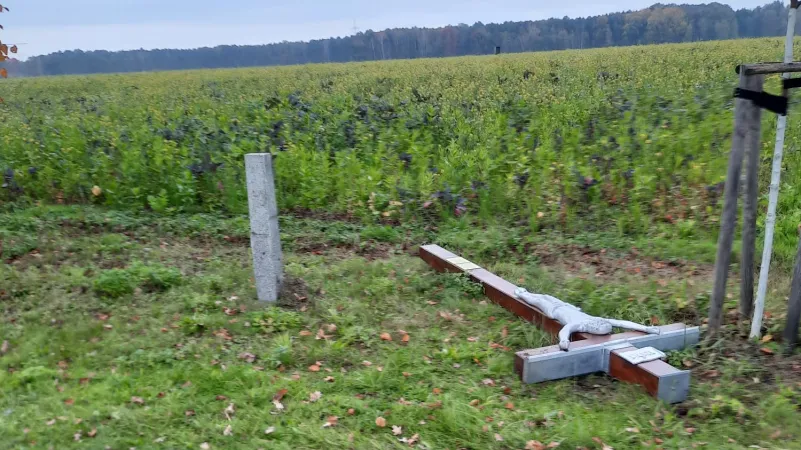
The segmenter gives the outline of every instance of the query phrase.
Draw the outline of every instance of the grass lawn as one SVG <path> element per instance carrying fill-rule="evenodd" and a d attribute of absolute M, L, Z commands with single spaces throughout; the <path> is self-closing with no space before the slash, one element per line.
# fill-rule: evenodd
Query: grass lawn
<path fill-rule="evenodd" d="M 279 307 L 267 307 L 255 301 L 245 217 L 199 215 L 168 218 L 75 207 L 42 207 L 0 214 L 0 342 L 0 448 L 138 448 L 247 449 L 390 448 L 471 449 L 610 448 L 801 448 L 801 357 L 779 357 L 777 343 L 750 344 L 739 338 L 736 326 L 730 324 L 726 341 L 668 355 L 670 364 L 694 370 L 690 399 L 679 405 L 660 404 L 638 388 L 598 375 L 523 386 L 513 372 L 513 351 L 550 344 L 549 337 L 484 298 L 479 289 L 461 276 L 436 274 L 414 255 L 416 245 L 434 242 L 471 259 L 515 283 L 573 302 L 590 313 L 644 322 L 700 324 L 705 315 L 714 243 L 670 240 L 631 241 L 601 234 L 566 237 L 544 233 L 535 236 L 500 226 L 476 230 L 463 220 L 440 228 L 367 226 L 330 217 L 288 216 L 281 220 L 288 288 Z M 772 291 L 770 309 L 779 311 L 787 291 Z M 773 318 L 766 324 L 776 330 L 782 322 Z M 733 286 L 730 309 L 738 298 Z"/>

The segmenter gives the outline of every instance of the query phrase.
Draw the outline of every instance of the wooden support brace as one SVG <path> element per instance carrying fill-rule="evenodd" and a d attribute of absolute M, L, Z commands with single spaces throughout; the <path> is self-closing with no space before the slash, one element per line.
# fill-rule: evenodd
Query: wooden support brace
<path fill-rule="evenodd" d="M 686 399 L 689 387 L 689 372 L 678 370 L 661 360 L 656 360 L 638 364 L 631 363 L 620 355 L 644 347 L 653 347 L 662 351 L 677 350 L 698 342 L 700 330 L 696 327 L 689 328 L 682 324 L 674 324 L 660 327 L 662 332 L 659 336 L 632 331 L 609 335 L 594 335 L 586 333 L 573 333 L 570 351 L 562 351 L 558 345 L 517 352 L 515 359 L 515 370 L 525 383 L 534 383 L 603 371 L 622 381 L 641 385 L 651 395 L 669 403 L 681 402 Z M 536 325 L 553 336 L 557 335 L 562 326 L 559 322 L 548 317 L 536 308 L 515 297 L 514 292 L 517 286 L 437 245 L 428 245 L 420 247 L 419 256 L 438 272 L 467 273 L 472 280 L 482 285 L 486 296 L 499 305 Z"/>

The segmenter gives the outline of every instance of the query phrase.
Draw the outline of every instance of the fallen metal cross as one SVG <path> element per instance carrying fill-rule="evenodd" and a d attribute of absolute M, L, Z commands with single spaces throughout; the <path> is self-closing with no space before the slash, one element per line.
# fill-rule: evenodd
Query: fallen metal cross
<path fill-rule="evenodd" d="M 516 352 L 514 368 L 524 383 L 536 383 L 599 372 L 604 372 L 621 381 L 642 385 L 650 395 L 668 403 L 682 402 L 687 398 L 690 380 L 690 372 L 676 369 L 662 360 L 666 356 L 662 352 L 682 349 L 697 344 L 700 336 L 699 328 L 678 323 L 659 327 L 660 334 L 649 334 L 637 331 L 631 331 L 617 334 L 597 335 L 586 333 L 572 333 L 569 351 L 564 351 L 557 345 Z M 561 323 L 516 296 L 516 286 L 475 264 L 436 245 L 428 245 L 420 247 L 420 257 L 438 272 L 467 273 L 472 280 L 482 285 L 486 296 L 494 302 L 556 337 L 563 327 Z"/>

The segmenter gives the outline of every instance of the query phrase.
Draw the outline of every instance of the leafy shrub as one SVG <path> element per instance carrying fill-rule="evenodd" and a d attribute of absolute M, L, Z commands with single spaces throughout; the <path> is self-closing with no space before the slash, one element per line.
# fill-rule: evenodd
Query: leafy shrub
<path fill-rule="evenodd" d="M 182 280 L 182 276 L 179 270 L 158 265 L 146 265 L 139 263 L 135 263 L 131 266 L 130 270 L 136 277 L 140 286 L 142 286 L 145 290 L 153 292 L 158 291 L 165 291 L 179 284 Z"/>
<path fill-rule="evenodd" d="M 369 226 L 361 230 L 360 237 L 365 240 L 373 240 L 383 242 L 388 242 L 390 243 L 399 241 L 401 236 L 397 229 L 389 226 Z"/>
<path fill-rule="evenodd" d="M 249 319 L 252 327 L 264 333 L 271 333 L 282 332 L 299 329 L 302 325 L 302 316 L 296 312 L 284 310 L 277 307 L 271 307 L 263 311 L 250 312 Z"/>
<path fill-rule="evenodd" d="M 112 298 L 118 298 L 132 293 L 136 287 L 137 283 L 136 278 L 128 270 L 118 269 L 112 269 L 101 272 L 94 281 L 93 285 L 95 292 L 102 296 Z"/>

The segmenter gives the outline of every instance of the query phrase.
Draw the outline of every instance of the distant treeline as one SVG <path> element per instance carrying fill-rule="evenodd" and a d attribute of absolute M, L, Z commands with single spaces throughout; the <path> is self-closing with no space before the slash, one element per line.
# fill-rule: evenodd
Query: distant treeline
<path fill-rule="evenodd" d="M 6 64 L 12 76 L 26 76 L 103 73 L 279 65 L 491 54 L 498 45 L 503 52 L 522 52 L 684 42 L 785 35 L 788 8 L 779 0 L 761 7 L 736 10 L 719 3 L 696 5 L 656 4 L 647 9 L 609 14 L 585 18 L 569 18 L 487 24 L 460 25 L 437 28 L 398 28 L 375 32 L 371 30 L 346 37 L 299 42 L 288 42 L 251 46 L 224 46 L 183 50 L 168 49 L 121 51 L 65 51 L 31 58 L 25 62 L 13 61 Z"/>

